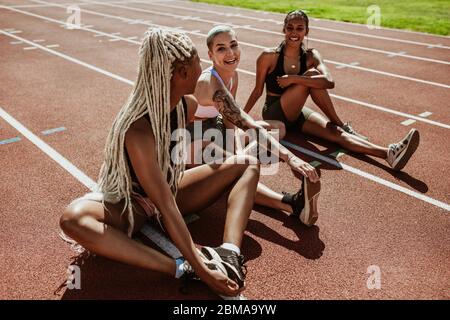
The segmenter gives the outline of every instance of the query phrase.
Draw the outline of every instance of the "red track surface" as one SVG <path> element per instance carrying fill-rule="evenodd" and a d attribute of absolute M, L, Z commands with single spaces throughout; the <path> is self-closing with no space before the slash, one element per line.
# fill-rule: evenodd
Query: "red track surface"
<path fill-rule="evenodd" d="M 450 298 L 450 223 L 447 210 L 358 175 L 327 165 L 321 165 L 322 189 L 319 205 L 320 216 L 316 226 L 307 228 L 280 212 L 255 206 L 249 222 L 242 248 L 248 267 L 246 297 L 253 299 L 359 299 L 384 298 L 425 299 Z M 66 270 L 74 253 L 58 237 L 58 219 L 68 202 L 88 191 L 83 185 L 0 117 L 0 141 L 21 136 L 21 141 L 0 145 L 0 223 L 1 261 L 0 299 L 89 299 L 93 298 L 182 299 L 207 299 L 216 297 L 202 283 L 193 284 L 187 297 L 178 292 L 179 282 L 161 274 L 135 268 L 98 257 L 89 257 L 81 267 L 82 290 L 62 289 L 58 295 L 53 292 L 66 280 Z M 393 173 L 383 162 L 367 157 L 344 155 L 338 161 L 446 204 L 450 203 L 449 128 L 450 112 L 449 49 L 438 48 L 311 29 L 310 37 L 393 52 L 405 51 L 409 55 L 444 61 L 440 63 L 400 57 L 389 57 L 385 54 L 310 41 L 309 45 L 319 49 L 325 59 L 346 63 L 359 62 L 358 66 L 444 84 L 439 86 L 349 68 L 337 69 L 336 65 L 328 64 L 337 84 L 334 94 L 417 116 L 426 110 L 433 113 L 428 118 L 445 126 L 418 121 L 412 125 L 420 130 L 422 144 L 402 173 Z M 0 33 L 0 106 L 95 181 L 102 159 L 104 142 L 112 120 L 130 92 L 130 85 L 39 49 L 23 50 L 29 44 L 10 44 L 18 40 Z M 138 45 L 123 41 L 110 42 L 108 37 L 95 37 L 93 32 L 63 29 L 59 23 L 46 21 L 43 17 L 66 21 L 68 15 L 63 7 L 36 6 L 36 2 L 25 0 L 0 0 L 0 5 L 33 5 L 16 9 L 42 16 L 38 17 L 0 7 L 0 29 L 22 30 L 16 36 L 29 40 L 46 39 L 38 45 L 59 44 L 53 50 L 133 81 L 136 77 Z M 375 142 L 386 145 L 399 139 L 410 129 L 399 124 L 408 118 L 334 98 L 338 113 Z M 281 26 L 242 17 L 228 17 L 193 11 L 188 8 L 226 12 L 282 21 L 279 15 L 178 1 L 165 3 L 185 8 L 177 9 L 150 4 L 130 3 L 120 5 L 254 27 L 278 32 Z M 211 23 L 180 19 L 113 6 L 86 4 L 80 8 L 130 19 L 150 20 L 156 24 L 199 31 L 204 34 L 212 27 Z M 220 244 L 223 225 L 224 201 L 198 214 L 202 218 L 188 225 L 196 243 L 212 245 Z M 450 38 L 390 30 L 369 30 L 363 26 L 312 19 L 311 25 L 426 43 L 450 46 Z M 118 19 L 82 12 L 82 24 L 106 33 L 120 32 L 120 37 L 142 36 L 148 25 L 124 23 Z M 262 181 L 277 190 L 294 191 L 299 184 L 283 163 L 279 175 L 262 177 Z M 265 46 L 275 46 L 282 37 L 256 31 L 237 29 L 239 41 Z M 314 151 L 327 155 L 336 150 L 334 146 L 315 139 L 290 137 L 290 141 Z M 242 44 L 241 69 L 254 72 L 254 58 L 262 50 Z M 377 265 L 381 270 L 381 290 L 367 289 L 367 267 Z M 254 82 L 254 76 L 241 73 L 238 101 L 244 104 Z M 203 59 L 207 59 L 205 37 L 191 35 Z M 44 136 L 40 131 L 63 126 L 67 130 Z M 262 98 L 252 114 L 259 118 Z"/>

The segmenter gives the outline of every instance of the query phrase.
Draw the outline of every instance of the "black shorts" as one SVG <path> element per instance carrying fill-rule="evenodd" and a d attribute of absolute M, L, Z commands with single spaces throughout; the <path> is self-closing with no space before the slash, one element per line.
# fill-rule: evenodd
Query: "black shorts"
<path fill-rule="evenodd" d="M 191 142 L 195 141 L 193 140 L 198 140 L 203 138 L 205 132 L 210 129 L 215 129 L 219 130 L 224 138 L 225 140 L 225 126 L 222 119 L 221 115 L 218 116 L 213 118 L 209 118 L 205 120 L 196 120 L 190 123 L 186 126 L 186 128 L 190 134 L 191 138 Z M 195 136 L 195 130 L 194 130 L 196 123 L 201 125 L 201 131 L 197 132 L 197 136 Z"/>
<path fill-rule="evenodd" d="M 271 96 L 267 95 L 266 98 L 265 103 L 263 107 L 262 116 L 264 120 L 276 120 L 280 121 L 284 123 L 287 131 L 293 130 L 294 129 L 298 129 L 302 130 L 304 124 L 310 116 L 314 111 L 304 106 L 298 118 L 293 121 L 289 121 L 286 117 L 281 106 L 281 96 Z"/>

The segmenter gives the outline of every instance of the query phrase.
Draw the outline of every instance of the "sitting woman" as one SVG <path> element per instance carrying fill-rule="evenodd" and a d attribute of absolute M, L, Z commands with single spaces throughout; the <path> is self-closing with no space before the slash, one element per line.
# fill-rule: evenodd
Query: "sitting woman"
<path fill-rule="evenodd" d="M 117 116 L 107 138 L 104 161 L 100 173 L 97 192 L 88 194 L 72 202 L 66 209 L 60 220 L 60 226 L 64 232 L 89 251 L 124 263 L 165 273 L 177 278 L 197 276 L 216 292 L 228 296 L 236 296 L 244 287 L 244 276 L 240 248 L 244 232 L 252 207 L 259 176 L 259 164 L 245 164 L 237 164 L 236 155 L 220 165 L 204 165 L 185 171 L 183 162 L 170 157 L 174 143 L 171 139 L 172 132 L 178 128 L 184 128 L 188 106 L 197 103 L 186 95 L 193 93 L 201 71 L 200 60 L 191 40 L 184 34 L 171 32 L 160 29 L 150 29 L 146 34 L 140 49 L 139 73 L 130 97 Z M 217 248 L 203 247 L 203 253 L 197 250 L 182 216 L 207 207 L 228 191 L 226 220 L 222 246 Z M 174 260 L 130 238 L 141 228 L 148 218 L 154 216 L 161 220 L 168 234 L 184 257 Z"/>
<path fill-rule="evenodd" d="M 419 132 L 413 128 L 400 142 L 391 144 L 387 148 L 368 142 L 367 138 L 355 132 L 348 123 L 343 123 L 337 114 L 327 90 L 334 88 L 334 82 L 328 69 L 324 63 L 320 54 L 316 49 L 306 49 L 302 41 L 309 31 L 309 21 L 307 16 L 302 10 L 296 10 L 288 13 L 284 21 L 283 31 L 285 35 L 285 39 L 277 48 L 266 50 L 257 58 L 255 87 L 249 97 L 244 110 L 249 113 L 262 93 L 265 85 L 267 94 L 262 114 L 264 120 L 278 120 L 284 123 L 288 132 L 300 132 L 321 138 L 336 143 L 352 152 L 370 155 L 386 160 L 391 168 L 395 170 L 401 170 L 406 164 L 419 145 Z M 309 95 L 314 102 L 327 117 L 304 106 Z"/>
<path fill-rule="evenodd" d="M 195 121 L 188 126 L 192 139 L 191 150 L 191 159 L 199 159 L 198 154 L 202 155 L 205 147 L 213 143 L 209 140 L 202 140 L 206 131 L 212 128 L 217 129 L 225 139 L 221 141 L 213 141 L 217 152 L 225 152 L 227 156 L 247 150 L 255 150 L 249 146 L 243 149 L 246 142 L 242 141 L 242 146 L 235 148 L 225 148 L 231 139 L 235 141 L 237 146 L 242 139 L 238 132 L 245 134 L 242 130 L 257 129 L 263 135 L 268 133 L 262 128 L 279 129 L 284 129 L 283 123 L 279 121 L 255 121 L 238 106 L 235 100 L 238 84 L 238 67 L 241 53 L 235 31 L 229 27 L 220 25 L 210 29 L 207 38 L 208 53 L 213 65 L 203 71 L 198 81 L 194 95 L 198 102 L 198 106 L 195 111 Z M 285 161 L 294 170 L 307 177 L 298 192 L 294 194 L 288 193 L 277 193 L 261 183 L 258 184 L 255 200 L 256 204 L 262 205 L 287 212 L 297 217 L 306 225 L 310 226 L 314 224 L 318 218 L 317 201 L 320 190 L 320 183 L 316 183 L 318 179 L 318 175 L 313 167 L 295 156 L 288 150 L 279 144 L 278 140 L 266 134 L 270 140 L 273 147 L 280 151 L 280 158 Z M 279 132 L 282 139 L 284 132 Z"/>

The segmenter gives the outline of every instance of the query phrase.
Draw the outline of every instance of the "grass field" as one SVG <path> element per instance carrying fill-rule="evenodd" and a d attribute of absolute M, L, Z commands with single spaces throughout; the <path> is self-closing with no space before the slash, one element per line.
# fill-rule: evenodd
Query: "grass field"
<path fill-rule="evenodd" d="M 309 0 L 303 1 L 291 0 L 192 0 L 195 2 L 202 2 L 218 4 L 285 13 L 294 9 L 302 9 L 307 11 L 311 17 L 365 24 L 369 16 L 367 12 L 368 7 L 375 4 L 381 8 L 381 26 L 385 27 L 410 30 L 430 33 L 442 35 L 448 35 L 450 27 L 450 0 L 399 0 L 395 1 L 387 0 L 370 1 L 358 0 Z"/>

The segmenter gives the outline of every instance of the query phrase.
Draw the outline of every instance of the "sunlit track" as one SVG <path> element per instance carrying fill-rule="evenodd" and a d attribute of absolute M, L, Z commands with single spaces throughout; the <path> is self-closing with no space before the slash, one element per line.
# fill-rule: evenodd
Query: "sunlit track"
<path fill-rule="evenodd" d="M 446 96 L 449 88 L 442 73 L 446 68 L 425 62 L 394 58 L 389 61 L 402 62 L 402 69 L 388 64 L 372 64 L 370 59 L 378 60 L 378 54 L 362 53 L 368 60 L 351 60 L 344 64 L 336 63 L 335 80 L 339 85 L 332 96 L 342 120 L 354 121 L 356 129 L 381 146 L 397 141 L 413 126 L 420 131 L 420 146 L 403 171 L 394 173 L 383 159 L 356 155 L 325 141 L 290 133 L 282 143 L 298 156 L 317 168 L 321 176 L 322 186 L 319 202 L 319 219 L 313 227 L 307 228 L 284 212 L 255 206 L 248 222 L 241 249 L 248 267 L 246 297 L 259 300 L 356 299 L 449 299 L 450 273 L 445 263 L 450 257 L 450 252 L 447 248 L 450 204 L 445 178 L 449 173 L 446 157 L 449 137 Z M 95 187 L 94 177 L 98 174 L 103 156 L 104 142 L 114 118 L 129 93 L 136 75 L 137 49 L 147 26 L 181 31 L 189 34 L 202 59 L 202 68 L 210 64 L 204 42 L 207 26 L 187 20 L 181 23 L 151 16 L 93 5 L 98 14 L 83 14 L 90 3 L 81 3 L 82 23 L 79 30 L 67 30 L 67 0 L 57 0 L 61 10 L 52 5 L 26 6 L 27 0 L 0 0 L 25 7 L 0 6 L 0 79 L 4 81 L 0 93 L 0 161 L 3 171 L 1 184 L 0 237 L 4 247 L 0 268 L 7 271 L 0 284 L 1 299 L 102 299 L 191 300 L 218 299 L 205 284 L 196 283 L 188 295 L 179 293 L 180 281 L 160 273 L 115 262 L 100 256 L 86 258 L 80 266 L 82 277 L 82 290 L 71 290 L 66 281 L 66 266 L 75 264 L 69 246 L 58 238 L 60 214 L 72 200 Z M 195 222 L 184 219 L 197 246 L 220 244 L 224 215 L 227 205 L 226 196 L 197 215 Z M 254 78 L 252 59 L 271 42 L 242 31 L 246 43 L 241 42 L 243 52 L 237 97 L 239 104 L 248 97 Z M 298 190 L 300 182 L 283 162 L 275 176 L 261 176 L 261 181 L 277 192 Z M 149 228 L 137 239 L 174 259 L 181 254 L 161 231 Z M 369 267 L 377 267 L 381 272 L 381 290 L 371 290 Z M 415 77 L 427 77 L 424 81 L 378 70 L 377 66 Z M 259 118 L 262 106 L 260 99 L 251 114 Z M 209 10 L 222 7 L 196 3 L 194 7 Z M 229 9 L 231 13 L 253 14 L 251 10 Z M 344 41 L 356 35 L 343 33 L 338 38 Z M 417 41 L 432 42 L 435 38 L 420 37 Z M 341 49 L 345 54 L 337 55 L 340 61 L 351 50 Z M 180 1 L 155 1 L 164 3 L 179 5 Z M 61 283 L 65 284 L 58 295 L 54 291 Z M 172 9 L 176 14 L 191 14 L 186 11 Z M 424 66 L 431 68 L 429 74 L 422 74 Z M 407 66 L 418 69 L 409 74 Z M 276 15 L 255 13 L 268 18 Z M 124 1 L 128 5 L 143 1 Z M 30 282 L 30 276 L 40 282 Z"/>
<path fill-rule="evenodd" d="M 402 75 L 390 72 L 368 68 L 362 66 L 345 63 L 328 59 L 324 59 L 325 62 L 339 66 L 344 66 L 344 67 L 377 74 L 411 81 L 415 82 L 422 83 L 445 88 L 450 88 L 450 85 L 442 83 L 426 80 L 416 78 Z M 86 9 L 81 9 L 81 11 L 94 15 L 102 16 L 120 20 L 125 21 L 132 22 L 130 18 L 114 15 Z M 262 49 L 266 49 L 267 47 L 262 46 L 244 41 L 240 41 L 241 44 L 247 46 Z M 199 32 L 195 32 L 188 30 L 183 29 L 183 32 L 190 34 L 206 37 L 206 35 Z M 147 23 L 143 21 L 138 21 L 133 24 L 153 26 L 157 25 L 162 26 L 161 24 Z M 57 4 L 52 4 L 51 6 L 66 8 L 65 6 Z M 168 26 L 164 27 L 172 28 Z"/>
<path fill-rule="evenodd" d="M 422 122 L 447 129 L 449 129 L 450 125 L 436 121 L 421 117 L 382 106 L 335 94 L 330 94 L 333 98 L 340 100 L 353 103 L 360 106 L 373 109 L 379 111 L 388 113 Z M 131 43 L 138 45 L 140 45 L 139 41 L 134 40 L 116 35 L 103 32 L 90 28 L 80 27 L 80 30 L 82 30 L 99 34 Z M 45 17 L 17 9 L 9 8 L 11 10 L 31 16 L 60 24 L 64 23 L 63 21 Z M 85 12 L 120 20 L 126 22 L 133 21 L 135 20 L 126 18 L 95 12 L 89 10 L 81 9 Z M 255 77 L 255 73 L 251 71 L 242 69 L 238 69 L 238 71 Z M 206 35 L 198 32 L 191 32 L 183 30 L 185 33 L 206 37 Z M 139 22 L 139 24 L 150 26 L 153 26 L 168 27 L 144 22 Z M 210 64 L 210 60 L 202 59 L 202 62 Z M 171 30 L 175 28 L 167 27 Z M 65 8 L 63 5 L 59 7 Z"/>
<path fill-rule="evenodd" d="M 263 19 L 263 17 L 269 15 L 273 15 L 284 18 L 285 14 L 277 12 L 267 11 L 252 9 L 241 7 L 236 7 L 217 4 L 211 4 L 199 2 L 195 2 L 195 6 L 200 6 L 204 5 L 210 8 L 216 8 L 229 11 L 232 10 L 236 11 L 239 15 L 242 12 L 252 13 L 261 15 Z M 416 35 L 423 36 L 431 38 L 440 38 L 448 40 L 450 39 L 450 37 L 441 35 L 431 34 L 428 33 L 409 30 L 397 29 L 386 27 L 381 27 L 380 25 L 379 30 L 386 31 L 403 34 L 412 35 Z M 362 29 L 367 29 L 366 25 L 355 23 L 343 21 L 333 20 L 321 18 L 311 18 L 315 21 L 319 21 L 333 24 L 338 25 L 346 26 L 350 26 Z M 174 3 L 178 3 L 181 1 L 183 4 L 189 1 L 177 0 L 167 0 L 155 1 L 149 0 L 147 1 L 138 1 L 144 3 L 167 3 L 165 2 Z"/>
<path fill-rule="evenodd" d="M 80 60 L 45 47 L 26 39 L 4 31 L 0 29 L 0 33 L 33 46 L 59 57 L 87 68 L 93 71 L 98 72 L 104 75 L 132 86 L 134 83 L 130 80 L 113 73 L 97 67 Z M 450 205 L 420 194 L 408 190 L 395 184 L 373 176 L 368 174 L 364 175 L 361 170 L 345 165 L 345 169 L 350 172 L 354 173 L 371 180 L 393 189 L 407 194 L 420 200 L 425 201 L 445 210 L 450 211 Z M 332 161 L 332 165 L 342 168 L 343 164 L 340 164 L 330 159 L 328 161 Z M 325 159 L 316 153 L 310 153 L 313 157 L 323 160 Z M 298 150 L 304 154 L 306 150 L 302 148 Z M 296 146 L 291 144 L 286 144 L 290 147 L 296 148 Z M 78 180 L 82 181 L 84 180 L 80 179 Z"/>
<path fill-rule="evenodd" d="M 406 54 L 402 53 L 383 50 L 336 42 L 328 40 L 313 38 L 309 38 L 309 41 L 329 44 L 348 48 L 355 49 L 387 55 L 394 55 L 399 57 L 447 65 L 450 65 L 449 61 L 434 59 Z M 217 21 L 210 20 L 206 19 L 202 19 L 197 17 L 192 17 L 151 10 L 141 9 L 128 6 L 124 6 L 118 5 L 113 4 L 90 1 L 90 3 L 95 4 L 108 6 L 120 8 L 125 9 L 132 11 L 136 11 L 150 13 L 169 17 L 182 20 L 187 20 L 208 23 L 213 25 L 217 24 Z M 245 25 L 227 24 L 236 29 L 246 30 L 264 33 L 281 36 L 284 35 L 280 32 L 267 30 L 251 27 Z M 47 2 L 39 0 L 30 0 L 30 1 L 38 3 L 50 4 L 52 2 Z"/>
<path fill-rule="evenodd" d="M 281 22 L 273 19 L 263 18 L 259 18 L 251 16 L 241 14 L 237 13 L 227 13 L 219 12 L 212 10 L 206 10 L 198 8 L 189 7 L 185 6 L 173 5 L 168 4 L 159 2 L 151 2 L 141 1 L 135 0 L 137 1 L 128 1 L 129 4 L 135 3 L 146 4 L 150 4 L 154 6 L 158 6 L 175 9 L 182 10 L 212 14 L 229 18 L 239 18 L 257 21 L 260 22 L 266 22 L 271 23 L 277 25 L 281 25 Z M 363 37 L 396 42 L 421 46 L 437 48 L 444 49 L 450 49 L 450 47 L 442 45 L 437 44 L 414 41 L 382 36 L 373 35 L 365 33 L 348 31 L 330 28 L 320 27 L 311 25 L 309 28 L 312 29 L 322 30 L 331 32 L 340 33 Z M 85 2 L 90 2 L 89 0 Z"/>

